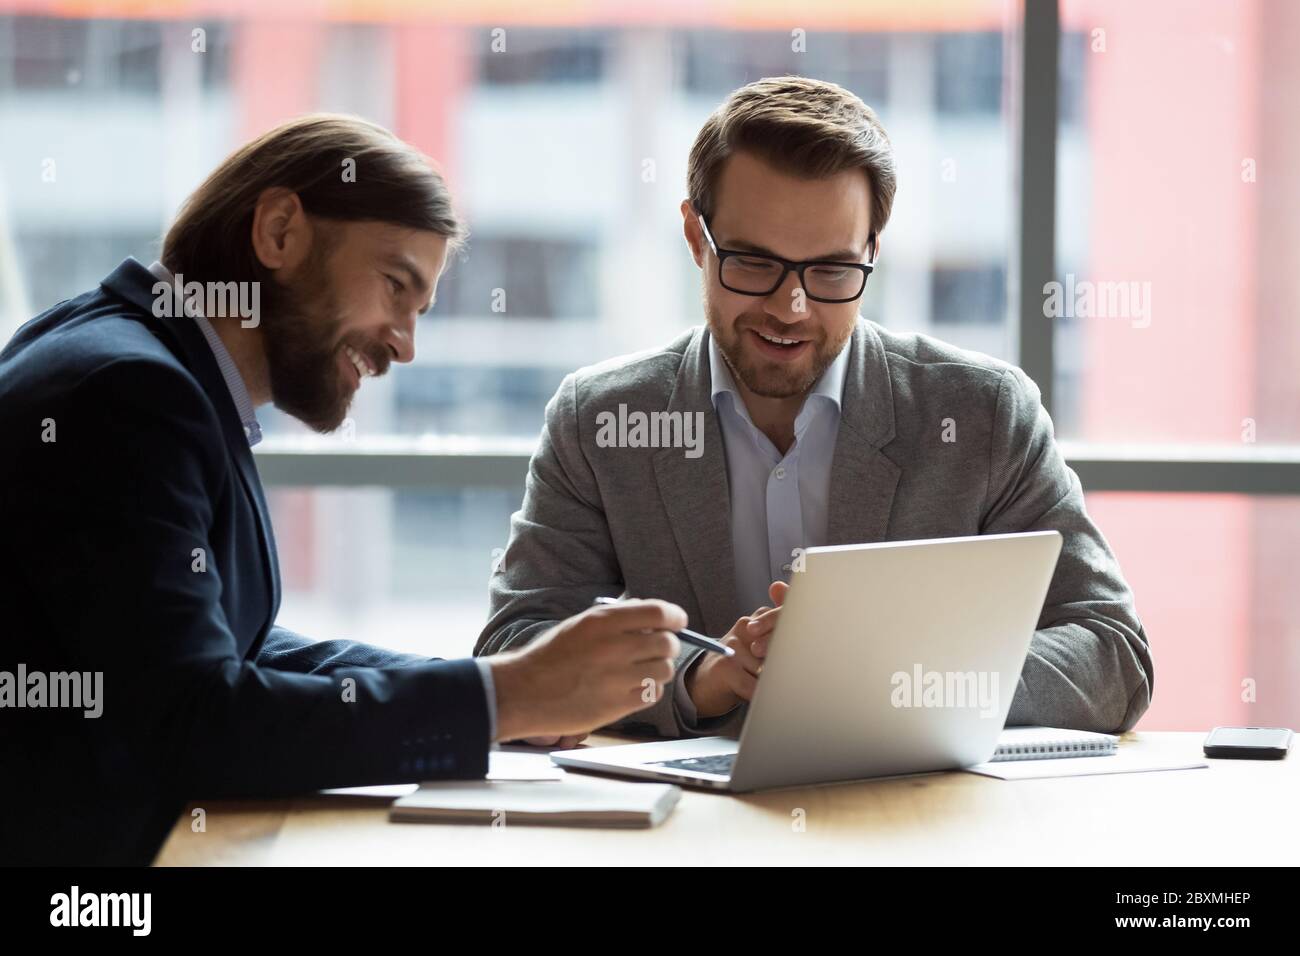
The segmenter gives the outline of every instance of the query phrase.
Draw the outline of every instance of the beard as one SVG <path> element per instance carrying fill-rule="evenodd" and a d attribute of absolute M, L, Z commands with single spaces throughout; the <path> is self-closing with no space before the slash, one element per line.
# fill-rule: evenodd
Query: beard
<path fill-rule="evenodd" d="M 276 407 L 322 434 L 334 431 L 344 422 L 356 389 L 349 377 L 340 369 L 339 354 L 345 344 L 370 358 L 378 375 L 387 369 L 388 359 L 382 350 L 359 336 L 338 336 L 343 320 L 338 297 L 328 272 L 325 250 L 318 244 L 301 275 L 286 284 L 272 278 L 264 283 L 263 295 L 267 320 L 262 324 L 272 398 Z"/>
<path fill-rule="evenodd" d="M 723 357 L 735 378 L 753 394 L 767 398 L 790 398 L 807 393 L 840 353 L 852 333 L 853 327 L 851 323 L 833 340 L 824 334 L 819 338 L 813 338 L 810 333 L 788 328 L 772 328 L 772 322 L 762 313 L 743 313 L 729 324 L 724 323 L 717 309 L 706 299 L 705 308 L 709 328 Z M 743 342 L 750 329 L 784 337 L 808 337 L 811 348 L 811 361 L 779 362 L 757 353 Z"/>

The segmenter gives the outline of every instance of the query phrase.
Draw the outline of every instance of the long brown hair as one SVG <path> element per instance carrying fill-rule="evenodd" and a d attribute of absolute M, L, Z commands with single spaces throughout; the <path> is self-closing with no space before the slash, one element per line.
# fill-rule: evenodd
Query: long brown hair
<path fill-rule="evenodd" d="M 186 200 L 164 239 L 161 260 L 168 269 L 199 281 L 262 281 L 270 277 L 253 252 L 251 237 L 253 214 L 259 195 L 268 188 L 283 187 L 296 193 L 309 216 L 346 221 L 377 221 L 433 232 L 448 238 L 452 249 L 463 243 L 467 232 L 453 210 L 446 181 L 428 158 L 379 125 L 349 115 L 311 114 L 286 122 L 240 148 L 224 160 Z"/>

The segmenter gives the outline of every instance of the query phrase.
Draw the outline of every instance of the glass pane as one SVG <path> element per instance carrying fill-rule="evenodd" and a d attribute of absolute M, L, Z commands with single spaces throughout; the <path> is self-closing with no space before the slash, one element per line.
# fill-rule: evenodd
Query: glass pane
<path fill-rule="evenodd" d="M 1300 498 L 1215 495 L 1096 493 L 1087 495 L 1087 508 L 1118 555 L 1152 645 L 1157 674 L 1153 704 L 1138 726 L 1140 730 L 1206 730 L 1215 725 L 1296 726 L 1300 721 L 1300 592 L 1293 585 L 1290 555 L 1300 534 Z M 469 654 L 487 616 L 487 580 L 508 536 L 509 515 L 518 507 L 518 490 L 469 487 L 436 492 L 275 488 L 270 497 L 286 587 L 280 623 L 315 638 L 351 638 L 428 656 L 455 657 Z"/>
<path fill-rule="evenodd" d="M 1296 726 L 1300 719 L 1300 590 L 1295 587 L 1294 544 L 1300 537 L 1300 497 L 1255 497 L 1232 495 L 1108 493 L 1087 494 L 1087 509 L 1112 545 L 1135 596 L 1136 607 L 1151 642 L 1155 671 L 1153 703 L 1137 730 L 1207 731 L 1214 726 Z"/>
<path fill-rule="evenodd" d="M 1063 3 L 1057 233 L 1059 285 L 1045 296 L 1045 316 L 1056 324 L 1056 424 L 1062 437 L 1094 441 L 1243 444 L 1300 442 L 1300 285 L 1294 280 L 1300 255 L 1300 195 L 1293 172 L 1300 164 L 1300 125 L 1295 122 L 1300 70 L 1294 39 L 1300 35 L 1300 6 L 1284 2 L 1069 0 Z"/>
<path fill-rule="evenodd" d="M 701 321 L 699 274 L 684 246 L 679 211 L 689 147 L 704 118 L 736 87 L 767 74 L 798 73 L 842 83 L 876 108 L 897 149 L 901 187 L 880 260 L 863 297 L 862 313 L 895 329 L 926 331 L 960 345 L 1008 358 L 1006 285 L 1010 211 L 1005 27 L 1016 8 L 1005 0 L 964 0 L 928 12 L 898 3 L 824 5 L 802 13 L 797 28 L 772 22 L 770 11 L 732 4 L 701 25 L 696 11 L 673 5 L 602 9 L 600 27 L 575 29 L 564 12 L 522 3 L 480 19 L 467 7 L 454 23 L 434 21 L 408 5 L 387 5 L 381 21 L 362 20 L 365 4 L 329 14 L 307 3 L 279 22 L 250 16 L 237 4 L 214 22 L 137 18 L 133 4 L 99 3 L 102 20 L 0 15 L 0 276 L 0 342 L 28 317 L 95 284 L 127 253 L 149 262 L 179 201 L 235 146 L 282 120 L 316 108 L 358 113 L 387 125 L 440 161 L 472 229 L 468 253 L 447 272 L 433 313 L 420 322 L 417 362 L 363 388 L 352 413 L 357 440 L 388 434 L 535 437 L 545 404 L 566 372 L 610 356 L 659 345 Z M 303 432 L 300 425 L 268 409 L 263 422 L 271 436 Z M 41 182 L 47 159 L 57 178 Z"/>
<path fill-rule="evenodd" d="M 519 506 L 523 490 L 465 487 L 439 491 L 398 491 L 382 489 L 275 488 L 268 495 L 281 564 L 284 592 L 279 624 L 316 639 L 352 639 L 409 653 L 448 659 L 469 656 L 487 617 L 489 577 L 507 542 L 510 516 Z"/>

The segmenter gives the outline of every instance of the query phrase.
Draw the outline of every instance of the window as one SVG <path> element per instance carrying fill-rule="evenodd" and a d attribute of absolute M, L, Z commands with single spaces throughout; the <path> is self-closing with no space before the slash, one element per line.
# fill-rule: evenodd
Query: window
<path fill-rule="evenodd" d="M 869 104 L 880 105 L 889 99 L 891 39 L 885 35 L 867 32 L 813 30 L 800 37 L 789 31 L 741 32 L 729 30 L 696 30 L 676 32 L 678 73 L 687 92 L 719 101 L 736 88 L 761 77 L 791 74 L 814 76 L 852 89 Z"/>
<path fill-rule="evenodd" d="M 0 61 L 10 66 L 3 78 L 6 86 L 11 85 L 16 89 L 35 90 L 63 89 L 79 82 L 87 61 L 88 38 L 92 23 L 84 21 L 70 21 L 46 18 L 22 17 L 9 20 L 3 33 L 6 54 Z"/>
<path fill-rule="evenodd" d="M 12 63 L 12 74 L 0 79 L 0 83 L 10 82 L 16 90 L 44 91 L 92 90 L 101 93 L 159 93 L 162 29 L 157 22 L 127 20 L 82 21 L 18 16 L 0 34 L 0 40 L 7 54 L 0 62 Z"/>
<path fill-rule="evenodd" d="M 634 17 L 610 8 L 599 27 L 576 29 L 545 6 L 444 21 L 394 8 L 387 19 L 364 20 L 357 10 L 280 22 L 214 8 L 201 53 L 191 47 L 194 23 L 107 0 L 96 20 L 26 16 L 0 0 L 0 342 L 30 316 L 93 285 L 129 253 L 148 261 L 179 202 L 236 145 L 290 116 L 317 108 L 358 113 L 382 122 L 439 160 L 472 227 L 468 250 L 445 274 L 434 311 L 420 320 L 416 361 L 363 388 L 348 437 L 315 438 L 274 410 L 261 412 L 268 435 L 257 456 L 271 496 L 287 587 L 282 621 L 316 637 L 352 637 L 439 656 L 466 654 L 483 623 L 493 551 L 504 546 L 545 404 L 567 371 L 613 356 L 660 345 L 701 321 L 699 275 L 680 235 L 686 156 L 699 125 L 731 89 L 763 75 L 793 73 L 833 80 L 855 91 L 877 110 L 897 150 L 901 186 L 861 314 L 898 331 L 919 331 L 1022 364 L 1044 389 L 1064 449 L 1133 584 L 1163 678 L 1145 729 L 1182 728 L 1217 722 L 1296 723 L 1296 674 L 1285 571 L 1300 512 L 1300 286 L 1293 280 L 1300 247 L 1300 138 L 1292 121 L 1300 64 L 1287 42 L 1300 32 L 1294 4 L 1202 4 L 1190 16 L 1177 1 L 1063 0 L 1057 4 L 973 0 L 924 10 L 904 3 L 813 5 L 801 25 L 774 25 L 763 10 L 736 4 L 707 22 L 675 5 L 651 5 Z M 1054 150 L 1055 192 L 1044 195 L 1017 165 L 1016 143 Z M 1028 302 L 1014 292 L 1034 250 L 1054 253 Z M 1058 49 L 1052 66 L 1022 75 L 1024 49 Z M 1258 706 L 1246 707 L 1236 683 L 1258 676 Z"/>
<path fill-rule="evenodd" d="M 1003 41 L 1000 33 L 955 33 L 936 36 L 935 60 L 936 78 L 936 108 L 941 114 L 958 115 L 999 115 L 1002 101 L 1003 75 L 1002 59 Z"/>
<path fill-rule="evenodd" d="M 584 31 L 558 31 L 509 26 L 481 32 L 476 38 L 480 81 L 487 86 L 590 84 L 600 82 L 606 70 L 606 38 L 603 34 Z"/>
<path fill-rule="evenodd" d="M 150 262 L 155 251 L 155 236 L 143 231 L 125 232 L 111 230 L 111 224 L 96 224 L 96 229 L 20 232 L 16 237 L 15 246 L 20 252 L 27 295 L 42 310 L 74 294 L 71 290 L 78 289 L 83 291 L 97 285 L 112 267 L 105 268 L 105 263 L 115 264 L 130 255 Z"/>
<path fill-rule="evenodd" d="M 595 319 L 598 311 L 597 252 L 593 242 L 556 237 L 536 238 L 473 234 L 469 253 L 463 261 L 453 261 L 439 285 L 437 309 L 430 315 L 473 316 L 507 315 L 522 319 Z"/>
<path fill-rule="evenodd" d="M 1300 714 L 1300 642 L 1295 621 L 1300 620 L 1300 589 L 1295 588 L 1293 569 L 1295 542 L 1300 539 L 1300 497 L 1274 496 L 1108 493 L 1087 494 L 1088 511 L 1105 533 L 1134 592 L 1137 611 L 1151 640 L 1156 674 L 1152 707 L 1139 726 L 1146 729 L 1202 731 L 1212 726 L 1294 726 Z"/>
<path fill-rule="evenodd" d="M 573 370 L 557 364 L 546 368 L 534 365 L 514 366 L 437 365 L 416 369 L 397 380 L 395 431 L 405 434 L 435 434 L 534 437 L 540 426 L 536 412 L 554 394 L 565 374 Z M 436 334 L 436 327 L 426 341 Z"/>
<path fill-rule="evenodd" d="M 397 491 L 378 489 L 277 488 L 268 496 L 280 554 L 284 592 L 280 620 L 294 629 L 318 639 L 352 639 L 426 656 L 448 658 L 468 656 L 487 618 L 489 578 L 508 540 L 510 514 L 518 508 L 523 482 L 516 489 L 474 486 L 432 491 Z"/>
<path fill-rule="evenodd" d="M 1294 172 L 1300 160 L 1294 101 L 1300 74 L 1282 37 L 1295 35 L 1298 22 L 1288 4 L 1207 4 L 1189 18 L 1183 4 L 1169 0 L 1133 5 L 1094 0 L 1066 3 L 1061 61 L 1063 104 L 1078 99 L 1079 107 L 1062 111 L 1059 141 L 1056 294 L 1045 297 L 1045 320 L 1055 323 L 1058 392 L 1071 412 L 1060 421 L 1062 437 L 1093 442 L 1213 444 L 1241 449 L 1300 442 L 1300 288 L 1293 280 L 1300 249 Z"/>
<path fill-rule="evenodd" d="M 1000 327 L 1006 308 L 1006 270 L 998 265 L 985 267 L 973 266 L 940 266 L 934 270 L 931 277 L 932 312 L 936 326 L 969 325 L 992 325 Z"/>

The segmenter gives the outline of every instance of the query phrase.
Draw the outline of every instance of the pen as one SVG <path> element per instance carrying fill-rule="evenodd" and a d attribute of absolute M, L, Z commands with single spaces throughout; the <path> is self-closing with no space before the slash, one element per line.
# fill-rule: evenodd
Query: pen
<path fill-rule="evenodd" d="M 729 657 L 734 656 L 734 650 L 715 640 L 687 629 L 683 629 L 676 632 L 676 636 L 684 643 L 707 651 Z M 594 603 L 602 605 L 617 605 L 622 603 L 618 598 L 601 596 L 594 599 Z"/>

